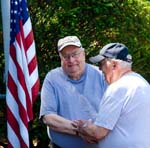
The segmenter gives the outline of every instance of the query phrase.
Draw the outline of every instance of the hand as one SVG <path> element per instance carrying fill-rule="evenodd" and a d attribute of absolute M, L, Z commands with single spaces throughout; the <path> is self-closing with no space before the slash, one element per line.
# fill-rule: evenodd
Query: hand
<path fill-rule="evenodd" d="M 71 128 L 74 134 L 74 135 L 79 136 L 78 127 L 78 123 L 74 121 L 71 121 L 71 127 L 73 128 Z"/>
<path fill-rule="evenodd" d="M 81 136 L 86 142 L 91 143 L 98 143 L 98 139 L 95 138 L 95 134 L 94 132 L 94 136 L 92 131 L 93 127 L 92 129 L 89 129 L 93 126 L 94 126 L 91 121 L 91 120 L 86 121 L 88 120 L 74 120 L 73 122 L 73 126 L 76 127 L 76 132 L 80 133 L 79 134 L 79 136 Z"/>
<path fill-rule="evenodd" d="M 83 126 L 86 122 L 86 120 L 73 120 L 75 121 L 71 121 L 73 122 L 71 123 L 73 127 L 75 132 L 77 133 L 75 134 L 79 136 L 80 134 L 80 126 Z"/>
<path fill-rule="evenodd" d="M 84 120 L 78 120 L 78 128 L 81 134 L 84 135 L 89 136 L 93 136 L 93 126 L 95 125 L 93 125 L 91 120 L 89 119 L 88 121 Z"/>
<path fill-rule="evenodd" d="M 87 141 L 85 142 L 93 144 L 95 143 L 98 143 L 99 140 L 92 136 L 82 135 L 84 134 L 79 133 L 80 137 L 83 137 L 81 138 L 85 140 L 83 141 Z"/>

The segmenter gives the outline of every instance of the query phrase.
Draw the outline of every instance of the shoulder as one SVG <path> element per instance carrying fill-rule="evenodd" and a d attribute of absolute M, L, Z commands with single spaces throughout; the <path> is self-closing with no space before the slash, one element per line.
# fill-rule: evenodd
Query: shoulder
<path fill-rule="evenodd" d="M 132 87 L 132 83 L 129 83 L 133 80 L 128 81 L 130 80 L 126 79 L 126 77 L 121 77 L 120 79 L 114 82 L 108 86 L 107 91 L 109 94 L 113 96 L 114 95 L 122 96 L 126 94 L 127 92 L 132 90 L 133 86 Z"/>
<path fill-rule="evenodd" d="M 91 77 L 89 78 L 97 79 L 97 78 L 101 80 L 99 81 L 105 81 L 104 75 L 101 70 L 98 70 L 100 69 L 96 66 L 89 64 L 87 64 L 87 76 Z"/>
<path fill-rule="evenodd" d="M 88 70 L 89 72 L 93 72 L 102 74 L 102 72 L 103 71 L 99 70 L 99 67 L 91 64 L 87 64 Z"/>
<path fill-rule="evenodd" d="M 87 75 L 90 79 L 91 81 L 93 78 L 93 81 L 100 82 L 98 83 L 106 87 L 103 88 L 106 88 L 108 84 L 107 83 L 104 76 L 103 72 L 98 68 L 100 67 L 91 64 L 87 64 Z"/>
<path fill-rule="evenodd" d="M 48 75 L 52 75 L 59 74 L 62 72 L 62 68 L 60 67 L 56 67 L 58 68 L 53 69 L 48 72 L 46 76 Z"/>
<path fill-rule="evenodd" d="M 61 76 L 62 78 L 63 72 L 63 71 L 61 67 L 60 67 L 53 69 L 48 72 L 45 77 L 45 80 L 56 80 L 60 78 Z"/>
<path fill-rule="evenodd" d="M 145 86 L 145 84 L 148 85 L 149 85 L 149 83 L 143 76 L 138 73 L 134 72 L 132 72 L 127 75 L 128 76 L 127 79 L 129 79 L 129 81 L 133 80 L 131 81 L 136 83 L 133 83 L 137 85 L 139 82 L 139 86 L 140 85 L 144 84 Z"/>

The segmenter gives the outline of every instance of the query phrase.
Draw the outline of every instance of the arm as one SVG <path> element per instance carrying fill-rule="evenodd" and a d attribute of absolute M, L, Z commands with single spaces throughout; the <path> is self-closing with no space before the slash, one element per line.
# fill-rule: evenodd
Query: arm
<path fill-rule="evenodd" d="M 43 118 L 43 122 L 47 125 L 53 130 L 58 132 L 65 133 L 73 135 L 77 135 L 76 128 L 77 130 L 77 128 L 76 124 L 75 126 L 72 125 L 72 121 L 70 120 L 68 120 L 58 115 L 54 114 L 47 114 L 49 115 L 44 115 Z"/>
<path fill-rule="evenodd" d="M 83 121 L 80 120 L 78 123 L 79 127 L 78 131 L 82 134 L 80 135 L 83 135 L 83 137 L 89 137 L 87 136 L 95 138 L 95 140 L 100 140 L 104 138 L 109 132 L 109 129 L 104 128 L 99 126 L 97 126 L 91 123 L 93 122 L 89 121 L 85 121 L 87 122 Z M 87 141 L 86 138 L 85 140 Z"/>
<path fill-rule="evenodd" d="M 109 132 L 109 129 L 104 128 L 99 126 L 93 125 L 96 126 L 95 131 L 95 135 L 96 139 L 100 140 L 104 138 Z"/>

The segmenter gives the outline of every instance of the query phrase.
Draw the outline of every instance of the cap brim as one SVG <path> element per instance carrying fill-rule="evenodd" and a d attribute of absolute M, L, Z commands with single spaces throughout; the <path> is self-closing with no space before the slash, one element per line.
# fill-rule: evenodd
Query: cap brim
<path fill-rule="evenodd" d="M 97 63 L 102 61 L 102 60 L 106 58 L 100 55 L 96 55 L 98 56 L 92 57 L 88 60 L 93 63 Z"/>
<path fill-rule="evenodd" d="M 64 48 L 71 45 L 74 46 L 81 47 L 81 45 L 76 43 L 68 43 L 66 44 L 62 45 L 64 46 L 60 46 L 62 47 L 57 50 L 60 51 Z"/>

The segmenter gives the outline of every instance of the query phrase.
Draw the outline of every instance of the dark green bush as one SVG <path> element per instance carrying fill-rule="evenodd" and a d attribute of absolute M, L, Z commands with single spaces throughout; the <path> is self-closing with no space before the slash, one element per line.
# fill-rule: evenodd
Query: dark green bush
<path fill-rule="evenodd" d="M 133 57 L 133 69 L 141 74 L 150 82 L 150 66 L 149 62 L 150 54 L 150 28 L 149 30 L 150 22 L 150 1 L 146 0 L 99 0 L 59 0 L 55 1 L 51 0 L 28 0 L 29 11 L 30 13 L 32 24 L 35 40 L 38 59 L 39 75 L 40 75 L 41 85 L 46 74 L 49 70 L 61 65 L 57 51 L 57 43 L 58 39 L 67 35 L 76 35 L 80 38 L 84 48 L 86 49 L 87 61 L 89 57 L 98 53 L 100 48 L 106 44 L 110 42 L 121 42 L 125 44 L 129 49 Z M 45 142 L 48 139 L 46 134 L 46 130 L 42 123 L 39 122 L 38 117 L 39 112 L 40 98 L 38 98 L 34 106 L 35 117 L 34 121 L 30 125 L 30 130 L 35 132 L 32 133 L 34 134 L 30 134 L 31 138 L 36 138 L 36 136 L 42 138 Z M 0 93 L 5 93 L 5 84 L 3 83 L 4 61 L 4 55 L 2 50 L 1 51 L 0 56 L 1 63 L 0 64 L 1 75 L 0 76 Z M 2 40 L 2 32 L 1 30 L 0 39 L 0 45 L 3 49 Z"/>

